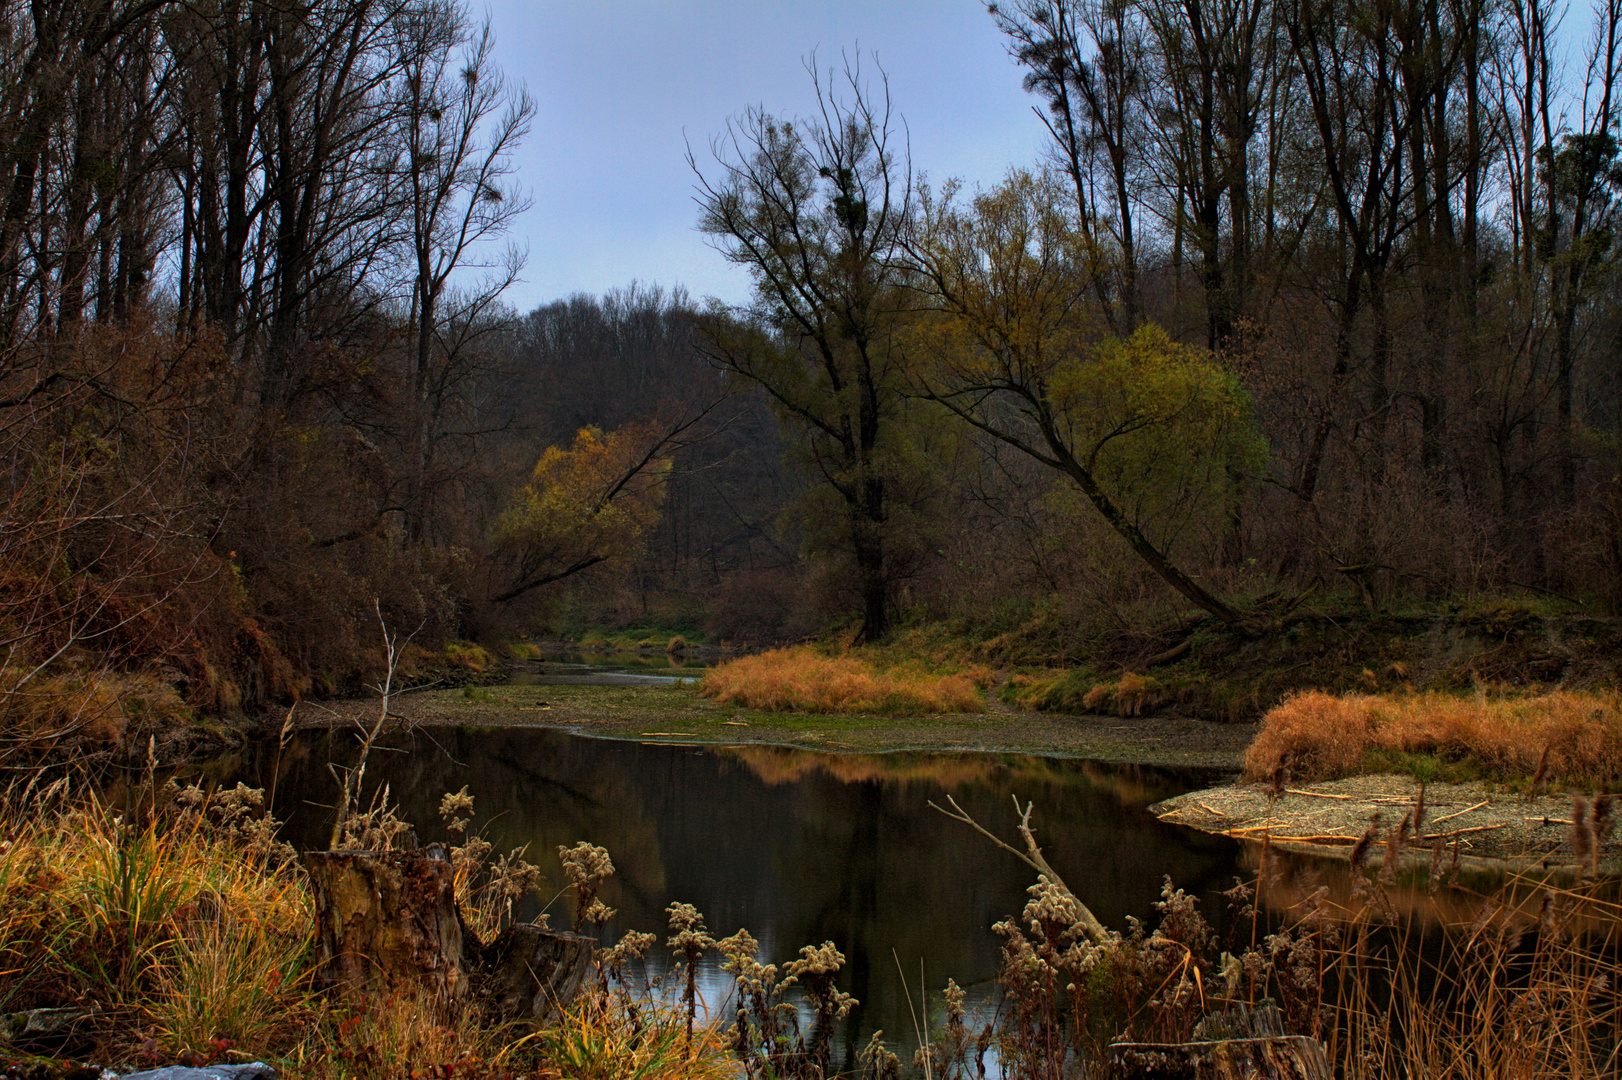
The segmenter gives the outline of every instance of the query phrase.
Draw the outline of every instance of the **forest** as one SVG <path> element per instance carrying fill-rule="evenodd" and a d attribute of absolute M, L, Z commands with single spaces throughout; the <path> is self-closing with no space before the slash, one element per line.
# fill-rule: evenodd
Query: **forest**
<path fill-rule="evenodd" d="M 855 52 L 832 66 L 810 59 L 804 114 L 741 108 L 727 128 L 692 143 L 698 229 L 752 277 L 753 301 L 732 307 L 645 282 L 515 312 L 502 298 L 525 264 L 510 224 L 532 197 L 511 164 L 538 106 L 492 62 L 492 28 L 453 0 L 7 0 L 0 49 L 0 614 L 7 753 L 182 707 L 219 716 L 356 690 L 378 670 L 378 619 L 425 645 L 576 637 L 593 628 L 659 627 L 707 640 L 769 646 L 829 632 L 876 644 L 902 628 L 946 621 L 986 638 L 1040 622 L 1057 657 L 1172 647 L 1197 624 L 1252 641 L 1309 599 L 1349 612 L 1432 610 L 1515 597 L 1605 616 L 1622 606 L 1622 278 L 1618 278 L 1622 1 L 1571 10 L 1543 0 L 1024 0 L 988 6 L 1048 147 L 992 187 L 969 189 L 914 160 L 882 70 Z"/>

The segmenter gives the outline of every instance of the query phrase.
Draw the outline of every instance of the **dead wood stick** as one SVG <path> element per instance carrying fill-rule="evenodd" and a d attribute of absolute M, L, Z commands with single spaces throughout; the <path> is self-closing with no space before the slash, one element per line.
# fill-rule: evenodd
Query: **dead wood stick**
<path fill-rule="evenodd" d="M 1495 830 L 1508 827 L 1509 822 L 1502 822 L 1494 824 L 1479 826 L 1456 830 L 1443 833 L 1428 834 L 1420 838 L 1421 842 L 1452 838 L 1468 834 Z"/>
<path fill-rule="evenodd" d="M 1453 819 L 1488 805 L 1491 800 L 1484 800 L 1474 805 L 1458 811 L 1432 819 L 1432 824 L 1436 824 Z"/>
<path fill-rule="evenodd" d="M 1299 789 L 1285 788 L 1286 793 L 1310 797 L 1319 798 L 1341 800 L 1354 800 L 1354 796 L 1340 794 L 1317 792 Z"/>
<path fill-rule="evenodd" d="M 1361 837 L 1336 834 L 1317 834 L 1304 836 L 1284 835 L 1271 835 L 1267 838 L 1272 842 L 1323 843 L 1355 843 Z M 1236 836 L 1238 838 L 1254 841 L 1256 838 L 1252 836 Z M 1227 832 L 1222 835 L 1235 836 L 1235 832 Z"/>
<path fill-rule="evenodd" d="M 963 810 L 951 795 L 947 795 L 946 800 L 951 809 L 947 810 L 930 801 L 929 805 L 938 811 L 969 826 L 1035 870 L 1072 899 L 1080 912 L 1078 920 L 1092 940 L 1101 944 L 1109 939 L 1109 932 L 1046 860 L 1030 826 L 1030 818 L 1035 803 L 1028 802 L 1021 808 L 1016 794 L 1014 797 L 1015 808 L 1021 815 L 1017 829 L 1027 848 L 1023 852 L 1004 841 L 981 825 Z"/>

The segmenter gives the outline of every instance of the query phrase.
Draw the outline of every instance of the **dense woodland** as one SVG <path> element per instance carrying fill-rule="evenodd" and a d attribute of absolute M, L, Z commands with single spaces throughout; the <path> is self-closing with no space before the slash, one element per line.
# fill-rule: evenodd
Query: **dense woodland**
<path fill-rule="evenodd" d="M 491 63 L 491 32 L 452 0 L 5 0 L 0 46 L 0 635 L 9 708 L 46 684 L 91 690 L 112 675 L 175 687 L 190 706 L 219 713 L 352 688 L 377 665 L 378 616 L 429 644 L 642 623 L 751 643 L 794 639 L 837 624 L 870 641 L 916 619 L 962 618 L 990 628 L 1045 612 L 1080 635 L 1142 635 L 1197 614 L 1251 636 L 1309 591 L 1378 609 L 1508 594 L 1560 598 L 1606 613 L 1622 605 L 1622 279 L 1618 278 L 1622 0 L 1571 10 L 1542 0 L 1018 0 L 989 10 L 1049 136 L 1048 153 L 989 190 L 964 190 L 912 158 L 883 73 L 854 56 L 831 72 L 812 61 L 803 116 L 745 111 L 693 156 L 703 231 L 756 281 L 754 302 L 732 309 L 643 284 L 516 313 L 501 298 L 524 264 L 508 227 L 531 195 L 509 164 L 537 106 Z"/>

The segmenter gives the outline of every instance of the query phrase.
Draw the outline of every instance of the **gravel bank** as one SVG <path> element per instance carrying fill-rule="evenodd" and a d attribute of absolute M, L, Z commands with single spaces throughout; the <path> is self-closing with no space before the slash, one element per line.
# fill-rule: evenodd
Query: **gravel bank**
<path fill-rule="evenodd" d="M 1189 793 L 1151 807 L 1161 820 L 1258 844 L 1265 838 L 1280 848 L 1345 858 L 1378 814 L 1378 841 L 1370 861 L 1377 865 L 1384 856 L 1386 839 L 1416 807 L 1420 785 L 1407 776 L 1372 775 L 1294 786 L 1273 800 L 1266 785 L 1237 784 Z M 1490 862 L 1529 870 L 1578 865 L 1574 846 L 1574 799 L 1570 794 L 1527 797 L 1477 783 L 1457 784 L 1432 783 L 1425 788 L 1425 807 L 1420 839 L 1410 839 L 1403 849 L 1403 860 L 1430 863 L 1440 843 L 1444 860 L 1452 861 L 1456 854 L 1462 865 Z M 1600 847 L 1600 870 L 1614 874 L 1622 864 L 1622 838 L 1614 832 Z"/>

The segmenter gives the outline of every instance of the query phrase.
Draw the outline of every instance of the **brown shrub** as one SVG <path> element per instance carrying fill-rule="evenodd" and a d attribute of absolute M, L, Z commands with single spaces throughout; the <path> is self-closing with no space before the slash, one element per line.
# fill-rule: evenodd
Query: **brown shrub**
<path fill-rule="evenodd" d="M 880 672 L 870 663 L 850 656 L 828 657 L 805 646 L 774 650 L 734 660 L 709 671 L 699 691 L 724 703 L 771 711 L 808 712 L 975 712 L 983 710 L 983 701 L 973 674 L 935 675 L 895 669 Z"/>
<path fill-rule="evenodd" d="M 1435 693 L 1401 696 L 1351 694 L 1338 696 L 1316 691 L 1294 695 L 1265 714 L 1262 730 L 1246 754 L 1246 778 L 1262 780 L 1287 759 L 1292 777 L 1303 780 L 1355 772 L 1369 751 L 1430 754 L 1452 761 L 1466 761 L 1493 775 L 1530 776 L 1547 751 L 1549 771 L 1567 780 L 1590 785 L 1609 781 L 1622 771 L 1622 700 L 1617 694 L 1559 691 L 1531 697 L 1493 699 L 1458 697 Z"/>

